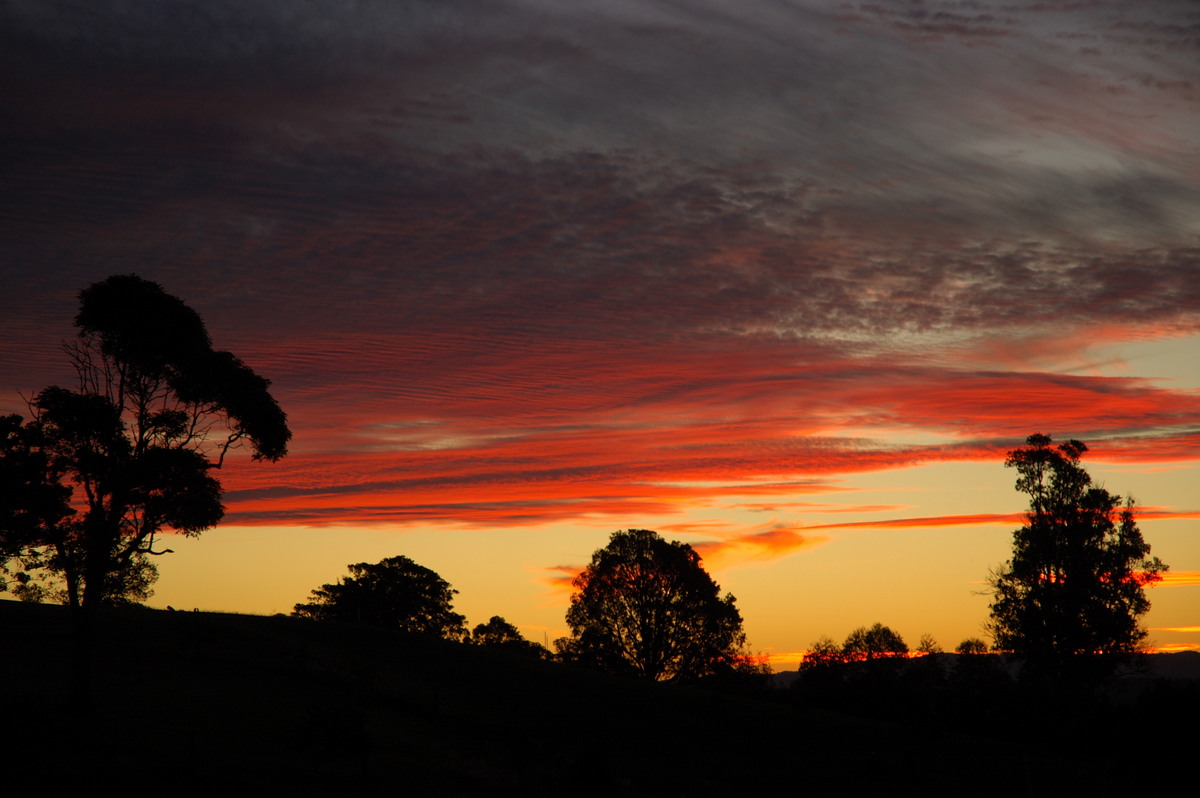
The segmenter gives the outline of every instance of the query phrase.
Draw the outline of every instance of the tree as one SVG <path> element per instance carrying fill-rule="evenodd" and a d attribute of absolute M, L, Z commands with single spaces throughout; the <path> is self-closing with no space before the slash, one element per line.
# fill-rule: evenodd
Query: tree
<path fill-rule="evenodd" d="M 83 290 L 75 323 L 79 335 L 65 347 L 78 377 L 77 390 L 53 386 L 40 391 L 30 402 L 32 418 L 23 424 L 18 416 L 5 419 L 0 475 L 5 495 L 28 495 L 22 507 L 0 509 L 0 555 L 18 564 L 17 578 L 31 597 L 54 595 L 73 606 L 87 608 L 145 598 L 157 574 L 150 558 L 170 550 L 155 551 L 156 535 L 167 529 L 194 536 L 218 523 L 223 515 L 220 482 L 213 476 L 233 449 L 248 444 L 254 459 L 277 460 L 285 455 L 291 433 L 266 381 L 229 352 L 215 351 L 199 314 L 155 283 L 133 275 L 114 275 Z M 31 575 L 39 570 L 62 582 L 54 589 L 30 587 Z M 29 494 L 9 492 L 23 484 L 38 487 Z"/>
<path fill-rule="evenodd" d="M 801 679 L 795 684 L 820 694 L 826 694 L 830 690 L 840 685 L 845 675 L 842 667 L 846 662 L 841 647 L 835 640 L 826 635 L 811 643 L 798 668 Z"/>
<path fill-rule="evenodd" d="M 844 662 L 841 648 L 832 638 L 826 635 L 810 644 L 810 649 L 803 658 L 801 665 L 802 671 L 806 666 L 813 667 L 819 667 L 825 665 Z"/>
<path fill-rule="evenodd" d="M 985 641 L 978 638 L 966 638 L 955 648 L 955 653 L 965 656 L 971 656 L 984 655 L 988 653 L 988 647 Z"/>
<path fill-rule="evenodd" d="M 54 468 L 42 443 L 41 431 L 15 414 L 0 417 L 0 592 L 10 587 L 7 577 L 15 572 L 13 593 L 23 600 L 38 600 L 46 594 L 44 588 L 32 579 L 30 572 L 41 565 L 42 553 L 37 545 L 47 529 L 52 529 L 74 512 L 69 503 L 71 489 L 62 484 L 63 474 Z"/>
<path fill-rule="evenodd" d="M 549 656 L 549 651 L 543 646 L 528 640 L 519 632 L 517 628 L 500 616 L 494 616 L 485 624 L 479 624 L 474 627 L 470 637 L 470 642 L 476 645 L 499 648 L 540 657 Z"/>
<path fill-rule="evenodd" d="M 653 531 L 635 529 L 613 533 L 607 546 L 595 552 L 589 565 L 573 580 L 574 592 L 566 618 L 573 636 L 555 643 L 564 659 L 653 680 L 698 679 L 736 668 L 745 660 L 745 635 L 733 595 L 720 596 L 718 586 L 702 567 L 700 556 L 687 544 L 666 541 Z"/>
<path fill-rule="evenodd" d="M 903 715 L 913 710 L 913 696 L 932 688 L 942 677 L 935 658 L 927 657 L 917 661 L 917 667 L 907 658 L 908 648 L 900 635 L 879 622 L 870 627 L 860 627 L 850 632 L 840 646 L 830 637 L 822 637 L 813 643 L 800 666 L 795 691 L 806 703 L 874 717 Z"/>
<path fill-rule="evenodd" d="M 906 656 L 909 648 L 900 635 L 882 624 L 876 623 L 871 628 L 861 627 L 854 630 L 847 636 L 842 649 L 843 656 L 848 661 L 862 661 Z"/>
<path fill-rule="evenodd" d="M 312 602 L 295 604 L 293 616 L 315 620 L 356 624 L 454 640 L 464 640 L 467 635 L 463 616 L 452 611 L 452 598 L 457 592 L 435 572 L 416 563 L 404 556 L 395 556 L 375 564 L 361 563 L 348 565 L 350 576 L 341 578 L 338 582 L 324 585 L 312 591 Z"/>
<path fill-rule="evenodd" d="M 1143 587 L 1158 581 L 1167 567 L 1157 558 L 1149 558 L 1150 550 L 1134 520 L 1134 504 L 1092 485 L 1091 478 L 1078 462 L 1088 447 L 1074 439 L 1052 448 L 1051 436 L 1036 434 L 1027 438 L 1027 446 L 1009 452 L 1005 465 L 1017 469 L 1016 489 L 1031 498 L 1025 524 L 1013 534 L 1013 557 L 993 572 L 989 581 L 993 598 L 988 626 L 997 648 L 1020 654 L 1029 665 L 1061 664 L 1074 657 L 1099 654 L 1127 654 L 1139 650 L 1147 632 L 1138 626 L 1138 618 L 1150 609 Z"/>

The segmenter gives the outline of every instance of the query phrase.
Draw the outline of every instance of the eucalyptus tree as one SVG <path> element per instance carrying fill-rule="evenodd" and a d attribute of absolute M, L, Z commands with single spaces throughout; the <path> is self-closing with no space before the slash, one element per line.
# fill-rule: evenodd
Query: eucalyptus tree
<path fill-rule="evenodd" d="M 223 518 L 222 487 L 215 475 L 235 449 L 246 447 L 255 460 L 277 461 L 286 454 L 291 434 L 283 411 L 268 390 L 270 384 L 230 352 L 215 350 L 201 317 L 178 298 L 165 292 L 158 284 L 134 275 L 114 275 L 81 291 L 75 325 L 79 333 L 65 347 L 78 379 L 73 389 L 53 385 L 37 393 L 30 402 L 31 419 L 7 416 L 0 444 L 0 478 L 6 495 L 24 495 L 24 506 L 0 510 L 0 551 L 26 597 L 56 596 L 77 609 L 145 598 L 156 575 L 151 558 L 171 550 L 157 547 L 159 533 L 168 530 L 196 536 Z M 61 584 L 52 588 L 38 585 L 33 576 L 47 572 Z"/>
<path fill-rule="evenodd" d="M 989 581 L 992 593 L 989 627 L 997 648 L 1019 654 L 1031 665 L 1056 667 L 1073 658 L 1101 654 L 1128 654 L 1139 650 L 1148 634 L 1138 621 L 1151 607 L 1144 588 L 1160 579 L 1167 566 L 1151 554 L 1134 519 L 1134 504 L 1092 484 L 1091 477 L 1079 462 L 1088 447 L 1074 439 L 1053 447 L 1051 436 L 1036 434 L 1026 439 L 1027 446 L 1009 452 L 1005 465 L 1017 470 L 1016 490 L 1029 495 L 1030 505 L 1025 524 L 1014 532 L 1012 558 L 993 571 Z"/>

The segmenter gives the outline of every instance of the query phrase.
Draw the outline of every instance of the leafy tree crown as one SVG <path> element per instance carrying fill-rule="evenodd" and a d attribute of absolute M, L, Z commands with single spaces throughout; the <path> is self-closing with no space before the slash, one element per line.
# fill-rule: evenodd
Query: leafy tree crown
<path fill-rule="evenodd" d="M 607 546 L 595 552 L 589 565 L 574 579 L 574 593 L 566 618 L 573 637 L 558 644 L 565 658 L 618 672 L 624 672 L 655 680 L 702 678 L 739 665 L 746 641 L 733 595 L 720 596 L 719 588 L 703 568 L 698 554 L 687 544 L 666 541 L 653 531 L 634 529 L 613 533 Z"/>
<path fill-rule="evenodd" d="M 453 611 L 452 598 L 458 593 L 435 572 L 403 556 L 396 556 L 374 563 L 358 563 L 347 566 L 351 575 L 313 590 L 311 602 L 295 604 L 293 615 L 314 620 L 350 623 L 397 630 L 402 632 L 461 640 L 467 636 L 463 616 Z"/>
<path fill-rule="evenodd" d="M 0 494 L 22 497 L 23 508 L 0 508 L 0 550 L 6 569 L 15 560 L 25 597 L 57 596 L 74 606 L 92 606 L 148 597 L 157 572 L 149 558 L 167 551 L 155 549 L 155 535 L 168 528 L 193 536 L 222 520 L 221 485 L 214 475 L 230 451 L 248 443 L 254 458 L 274 461 L 285 456 L 291 435 L 283 412 L 268 390 L 269 383 L 229 352 L 215 351 L 200 316 L 177 297 L 167 294 L 158 284 L 133 275 L 114 275 L 83 290 L 75 322 L 79 335 L 65 346 L 79 379 L 77 390 L 52 385 L 37 393 L 30 403 L 32 419 L 6 418 L 0 442 Z M 31 572 L 62 582 L 62 588 L 34 588 L 29 581 Z"/>
<path fill-rule="evenodd" d="M 1013 557 L 990 575 L 992 597 L 989 629 L 998 648 L 1021 654 L 1034 663 L 1056 661 L 1079 655 L 1129 653 L 1139 650 L 1147 634 L 1137 621 L 1151 606 L 1143 588 L 1159 580 L 1166 566 L 1151 553 L 1135 521 L 1133 499 L 1122 499 L 1095 485 L 1079 461 L 1088 448 L 1076 439 L 1054 446 L 1050 436 L 1039 434 L 1028 437 L 1027 446 L 1010 451 L 1005 465 L 1017 469 L 1016 489 L 1030 497 L 1026 523 L 1013 534 Z"/>

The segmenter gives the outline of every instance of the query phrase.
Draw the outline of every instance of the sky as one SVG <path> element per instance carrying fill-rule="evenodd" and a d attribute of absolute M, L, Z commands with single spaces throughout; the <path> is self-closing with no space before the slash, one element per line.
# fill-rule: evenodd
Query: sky
<path fill-rule="evenodd" d="M 96 1 L 11 0 L 0 6 L 0 411 L 25 412 L 25 397 L 74 377 L 63 352 L 81 289 L 112 274 L 139 273 L 199 311 L 215 341 L 269 379 L 295 435 L 289 456 L 275 465 L 236 459 L 224 467 L 226 521 L 197 539 L 172 538 L 152 605 L 257 613 L 285 612 L 354 563 L 404 554 L 448 579 L 471 626 L 499 613 L 538 643 L 563 635 L 570 579 L 616 529 L 647 528 L 695 546 L 717 583 L 737 597 L 751 647 L 786 669 L 812 641 L 882 621 L 913 645 L 927 633 L 947 649 L 984 632 L 987 573 L 1006 559 L 1025 504 L 1003 457 L 1035 431 L 1088 443 L 1084 465 L 1107 490 L 1137 498 L 1144 537 L 1171 569 L 1144 621 L 1160 650 L 1200 649 L 1200 8 L 1193 2 L 817 2 L 813 0 L 237 0 Z"/>

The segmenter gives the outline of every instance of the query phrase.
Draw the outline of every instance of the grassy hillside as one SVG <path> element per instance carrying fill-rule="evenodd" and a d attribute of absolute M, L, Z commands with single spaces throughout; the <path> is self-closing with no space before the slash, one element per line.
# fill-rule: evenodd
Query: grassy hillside
<path fill-rule="evenodd" d="M 1084 785 L 1100 796 L 1116 783 L 1111 755 L 1051 752 L 1019 740 L 986 739 L 988 728 L 933 729 L 861 720 L 773 701 L 621 679 L 489 650 L 285 618 L 139 610 L 105 612 L 95 662 L 96 708 L 83 716 L 65 703 L 71 631 L 65 608 L 0 602 L 6 712 L 2 734 L 6 786 L 93 787 L 110 781 L 126 794 L 264 791 L 268 794 L 550 795 L 742 795 L 781 788 L 799 793 L 828 790 L 1037 795 Z"/>

